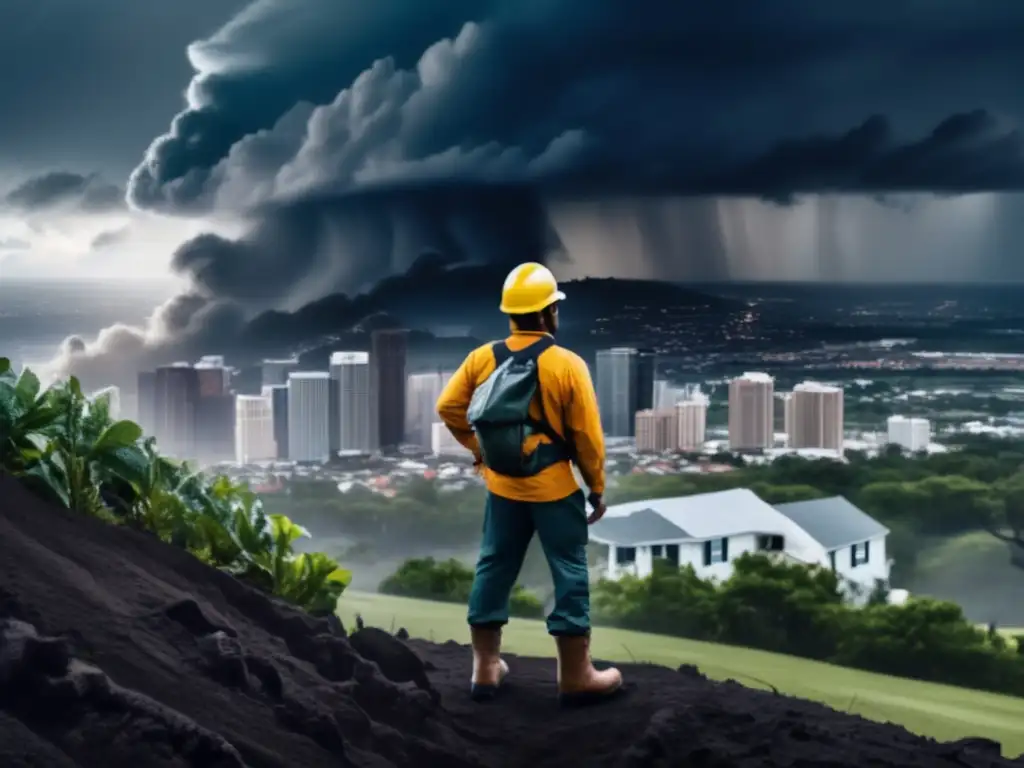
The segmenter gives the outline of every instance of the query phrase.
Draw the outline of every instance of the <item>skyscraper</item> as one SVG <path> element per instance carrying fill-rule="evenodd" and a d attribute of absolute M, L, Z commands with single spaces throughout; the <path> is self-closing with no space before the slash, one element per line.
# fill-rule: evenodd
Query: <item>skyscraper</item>
<path fill-rule="evenodd" d="M 337 451 L 367 453 L 372 450 L 371 425 L 370 355 L 365 352 L 338 352 L 331 355 L 331 389 L 336 403 Z"/>
<path fill-rule="evenodd" d="M 276 459 L 285 460 L 289 459 L 288 424 L 288 396 L 289 390 L 287 385 L 263 387 L 263 394 L 271 396 L 272 406 L 274 437 L 276 448 Z"/>
<path fill-rule="evenodd" d="M 290 460 L 305 463 L 322 463 L 328 461 L 330 454 L 328 420 L 330 380 L 329 373 L 325 371 L 310 372 L 290 372 L 288 380 L 288 447 Z"/>
<path fill-rule="evenodd" d="M 749 372 L 729 382 L 729 409 L 728 416 L 730 449 L 738 451 L 769 449 L 774 443 L 774 379 L 765 373 Z"/>
<path fill-rule="evenodd" d="M 140 371 L 137 376 L 136 421 L 147 436 L 155 435 L 156 419 L 155 407 L 156 387 L 156 375 L 154 371 Z"/>
<path fill-rule="evenodd" d="M 843 388 L 813 382 L 804 382 L 796 386 L 786 401 L 785 420 L 788 447 L 797 449 L 808 448 L 822 449 L 841 452 L 843 447 L 844 409 Z"/>
<path fill-rule="evenodd" d="M 182 460 L 195 461 L 197 412 L 199 399 L 199 380 L 196 370 L 187 362 L 157 368 L 154 375 L 154 420 L 153 431 L 161 451 L 167 455 Z"/>
<path fill-rule="evenodd" d="M 403 441 L 405 426 L 405 406 L 407 330 L 375 330 L 371 336 L 370 371 L 371 429 L 371 447 L 387 452 L 397 449 Z"/>
<path fill-rule="evenodd" d="M 432 439 L 432 426 L 437 420 L 437 402 L 444 387 L 451 378 L 452 372 L 439 372 L 409 375 L 408 382 L 406 404 L 406 442 L 425 448 L 430 448 Z"/>
<path fill-rule="evenodd" d="M 236 399 L 236 462 L 243 465 L 261 461 L 275 460 L 277 451 L 274 436 L 274 427 L 271 394 L 257 396 L 249 395 L 238 395 Z"/>
<path fill-rule="evenodd" d="M 677 448 L 682 451 L 699 451 L 703 446 L 706 440 L 706 425 L 708 405 L 708 398 L 702 394 L 698 392 L 689 399 L 679 402 L 674 406 L 676 411 L 678 428 L 677 441 Z"/>
<path fill-rule="evenodd" d="M 623 437 L 635 436 L 635 414 L 640 411 L 651 409 L 653 405 L 656 356 L 652 350 L 621 347 L 597 351 L 597 379 L 596 384 L 603 429 L 608 436 Z"/>
<path fill-rule="evenodd" d="M 223 356 L 204 356 L 194 366 L 198 382 L 199 392 L 196 413 L 196 445 L 194 458 L 203 465 L 233 461 L 236 455 L 236 404 L 231 388 L 231 370 L 225 365 Z"/>
<path fill-rule="evenodd" d="M 284 359 L 267 359 L 262 361 L 262 386 L 282 386 L 287 384 L 289 373 L 298 370 L 300 363 L 297 358 L 288 358 Z"/>

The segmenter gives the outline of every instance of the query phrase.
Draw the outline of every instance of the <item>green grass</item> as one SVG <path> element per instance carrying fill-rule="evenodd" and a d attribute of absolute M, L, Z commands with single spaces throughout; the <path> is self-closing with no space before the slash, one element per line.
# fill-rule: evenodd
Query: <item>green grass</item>
<path fill-rule="evenodd" d="M 753 687 L 774 686 L 786 694 L 822 702 L 836 708 L 875 720 L 897 722 L 912 731 L 946 741 L 971 736 L 984 736 L 1001 742 L 1005 753 L 1011 757 L 1024 752 L 1024 699 L 885 676 L 772 653 L 608 628 L 597 628 L 594 633 L 593 648 L 596 657 L 616 661 L 647 661 L 675 667 L 683 663 L 696 664 L 705 674 L 717 679 L 731 678 Z M 468 642 L 464 606 L 349 591 L 341 599 L 338 612 L 347 627 L 353 626 L 355 613 L 361 614 L 367 624 L 391 630 L 404 626 L 412 636 L 442 642 L 452 639 Z M 520 655 L 552 657 L 554 648 L 542 622 L 514 619 L 505 630 L 504 648 Z"/>

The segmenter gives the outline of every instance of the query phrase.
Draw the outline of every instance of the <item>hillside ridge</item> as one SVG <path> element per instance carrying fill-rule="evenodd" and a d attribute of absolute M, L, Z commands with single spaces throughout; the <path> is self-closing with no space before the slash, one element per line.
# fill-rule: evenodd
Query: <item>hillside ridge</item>
<path fill-rule="evenodd" d="M 999 744 L 981 739 L 942 744 L 812 703 L 706 679 L 691 666 L 675 670 L 649 665 L 623 665 L 630 689 L 618 701 L 589 710 L 561 712 L 554 701 L 554 661 L 509 656 L 512 677 L 502 699 L 480 707 L 466 696 L 471 657 L 463 645 L 400 639 L 372 626 L 347 634 L 339 621 L 311 617 L 245 585 L 148 535 L 80 516 L 44 504 L 10 478 L 0 476 L 0 764 L 7 768 L 92 768 L 121 766 L 267 768 L 338 766 L 446 766 L 472 768 L 515 766 L 720 766 L 859 765 L 1003 767 L 1024 763 L 999 757 Z"/>

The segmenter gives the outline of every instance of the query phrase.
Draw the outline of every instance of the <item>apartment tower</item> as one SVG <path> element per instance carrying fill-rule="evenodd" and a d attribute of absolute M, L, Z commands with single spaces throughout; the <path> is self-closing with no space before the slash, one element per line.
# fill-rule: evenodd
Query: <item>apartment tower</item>
<path fill-rule="evenodd" d="M 327 371 L 304 372 L 292 372 L 288 376 L 288 448 L 290 460 L 302 463 L 325 463 L 330 456 L 328 412 L 329 406 L 330 375 Z"/>
<path fill-rule="evenodd" d="M 841 452 L 843 447 L 844 405 L 842 388 L 811 382 L 804 382 L 796 386 L 786 401 L 785 412 L 785 423 L 788 447 L 795 449 L 819 449 Z"/>
<path fill-rule="evenodd" d="M 752 451 L 772 448 L 774 441 L 774 380 L 767 373 L 747 372 L 729 382 L 729 394 L 728 427 L 730 449 L 736 451 Z"/>

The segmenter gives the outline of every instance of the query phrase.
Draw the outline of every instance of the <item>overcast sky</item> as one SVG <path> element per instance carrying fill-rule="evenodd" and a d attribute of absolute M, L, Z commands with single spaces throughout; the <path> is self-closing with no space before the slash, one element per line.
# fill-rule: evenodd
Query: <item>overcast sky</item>
<path fill-rule="evenodd" d="M 869 0 L 853 3 L 650 0 L 374 0 L 137 0 L 3 0 L 0 11 L 0 280 L 4 274 L 154 276 L 176 274 L 221 297 L 257 306 L 296 306 L 323 289 L 354 291 L 405 268 L 425 250 L 446 251 L 457 259 L 512 261 L 558 254 L 563 275 L 604 274 L 684 279 L 1024 280 L 1024 157 L 1018 125 L 1023 116 L 1024 4 L 1013 0 Z M 536 199 L 509 207 L 486 194 L 439 198 L 433 191 L 451 186 L 526 189 Z"/>

